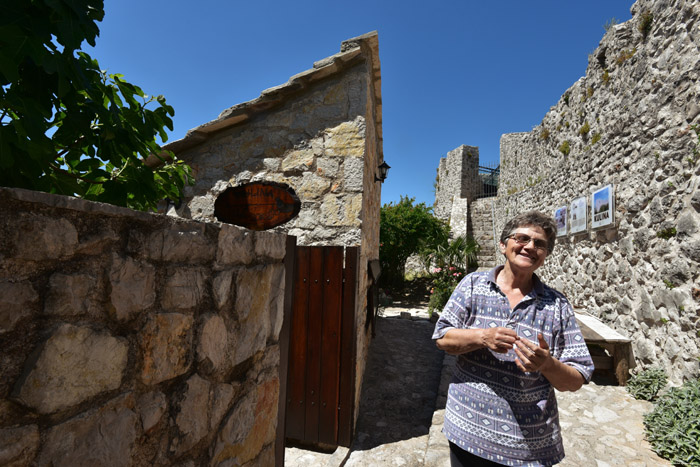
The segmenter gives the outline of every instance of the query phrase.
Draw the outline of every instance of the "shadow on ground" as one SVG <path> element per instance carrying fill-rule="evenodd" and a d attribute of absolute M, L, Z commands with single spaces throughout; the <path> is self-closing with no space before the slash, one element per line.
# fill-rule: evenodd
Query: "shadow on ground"
<path fill-rule="evenodd" d="M 372 340 L 362 390 L 358 422 L 353 450 L 368 450 L 380 445 L 427 435 L 429 431 L 439 384 L 443 357 L 443 353 L 437 349 L 431 338 L 434 325 L 425 319 L 413 320 L 394 318 L 378 317 L 376 324 L 376 337 Z"/>

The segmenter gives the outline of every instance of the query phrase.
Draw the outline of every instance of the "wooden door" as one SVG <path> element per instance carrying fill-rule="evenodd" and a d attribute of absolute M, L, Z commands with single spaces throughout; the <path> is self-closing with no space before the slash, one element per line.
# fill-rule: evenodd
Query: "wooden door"
<path fill-rule="evenodd" d="M 286 416 L 286 437 L 291 440 L 313 445 L 350 446 L 352 435 L 354 394 L 355 342 L 355 296 L 357 280 L 357 266 L 359 249 L 355 247 L 327 246 L 303 247 L 299 245 L 296 249 L 293 285 L 292 312 L 289 342 L 289 357 Z"/>

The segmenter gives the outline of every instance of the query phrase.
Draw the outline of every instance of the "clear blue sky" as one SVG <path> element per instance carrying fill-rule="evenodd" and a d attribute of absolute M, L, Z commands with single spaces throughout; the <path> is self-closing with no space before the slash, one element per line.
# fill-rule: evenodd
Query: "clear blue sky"
<path fill-rule="evenodd" d="M 462 144 L 479 147 L 481 164 L 498 165 L 500 135 L 531 130 L 574 82 L 585 74 L 589 54 L 594 51 L 605 32 L 604 25 L 614 17 L 619 22 L 630 20 L 632 0 L 547 0 L 413 1 L 361 0 L 350 2 L 326 1 L 215 0 L 106 0 L 106 13 L 95 49 L 85 48 L 110 73 L 119 73 L 151 95 L 163 94 L 175 110 L 174 125 L 169 141 L 182 138 L 188 130 L 216 118 L 223 109 L 258 97 L 262 90 L 284 83 L 290 76 L 312 67 L 313 62 L 338 52 L 342 41 L 377 29 L 382 77 L 384 156 L 392 168 L 383 186 L 382 203 L 395 202 L 404 194 L 432 206 L 434 199 L 433 183 L 440 157 Z"/>

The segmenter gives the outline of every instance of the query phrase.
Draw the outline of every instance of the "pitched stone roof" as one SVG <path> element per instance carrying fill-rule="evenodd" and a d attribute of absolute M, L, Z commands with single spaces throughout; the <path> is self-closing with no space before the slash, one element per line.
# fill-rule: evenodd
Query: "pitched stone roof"
<path fill-rule="evenodd" d="M 372 82 L 375 96 L 375 111 L 380 152 L 383 146 L 382 127 L 381 73 L 378 51 L 378 33 L 374 31 L 363 35 L 343 41 L 339 53 L 315 62 L 312 68 L 292 76 L 286 83 L 262 91 L 259 97 L 253 100 L 235 105 L 223 111 L 216 119 L 188 131 L 185 137 L 165 145 L 164 149 L 172 151 L 176 154 L 196 146 L 210 138 L 213 134 L 225 129 L 244 123 L 255 115 L 282 105 L 289 99 L 320 80 L 335 74 L 341 73 L 350 67 L 366 59 L 371 67 Z M 379 154 L 381 161 L 383 156 Z"/>

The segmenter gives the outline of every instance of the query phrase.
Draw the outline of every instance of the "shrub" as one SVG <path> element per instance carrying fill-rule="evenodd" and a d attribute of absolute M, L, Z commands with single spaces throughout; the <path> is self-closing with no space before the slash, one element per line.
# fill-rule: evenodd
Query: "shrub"
<path fill-rule="evenodd" d="M 579 133 L 581 136 L 585 136 L 589 133 L 590 129 L 590 126 L 588 122 L 586 120 L 581 128 L 580 127 Z"/>
<path fill-rule="evenodd" d="M 686 382 L 681 388 L 673 388 L 656 402 L 653 410 L 644 416 L 644 423 L 648 439 L 652 446 L 653 450 L 663 458 L 667 459 L 675 465 L 700 465 L 700 401 L 700 378 Z"/>
<path fill-rule="evenodd" d="M 611 78 L 609 73 L 608 70 L 604 70 L 602 77 L 603 82 L 607 85 L 609 84 Z"/>
<path fill-rule="evenodd" d="M 638 28 L 644 39 L 646 39 L 651 28 L 653 21 L 653 13 L 647 10 L 641 15 L 641 19 Z"/>
<path fill-rule="evenodd" d="M 601 137 L 600 133 L 596 132 L 597 133 L 594 133 L 592 137 L 591 144 L 596 144 L 599 140 L 600 142 Z"/>
<path fill-rule="evenodd" d="M 398 204 L 391 203 L 383 205 L 380 211 L 380 261 L 382 272 L 380 279 L 383 285 L 397 285 L 403 282 L 405 265 L 408 257 L 423 250 L 446 244 L 449 236 L 449 226 L 443 221 L 433 216 L 431 208 L 422 203 L 414 205 L 414 198 L 402 196 Z"/>
<path fill-rule="evenodd" d="M 454 289 L 469 270 L 477 267 L 476 255 L 480 247 L 472 237 L 459 237 L 449 242 L 448 246 L 438 246 L 432 253 L 431 258 L 434 265 L 430 272 L 432 276 L 431 293 L 428 306 L 430 315 L 435 310 L 442 310 Z"/>
<path fill-rule="evenodd" d="M 651 401 L 655 399 L 658 393 L 666 384 L 667 378 L 663 369 L 657 369 L 649 369 L 641 372 L 631 377 L 626 387 L 630 394 L 637 399 Z"/>
<path fill-rule="evenodd" d="M 550 131 L 546 128 L 542 128 L 544 129 L 540 132 L 539 138 L 542 140 L 547 141 L 550 135 Z"/>
<path fill-rule="evenodd" d="M 570 152 L 570 145 L 568 140 L 565 140 L 560 146 L 559 148 L 560 152 L 566 156 L 568 156 Z"/>

